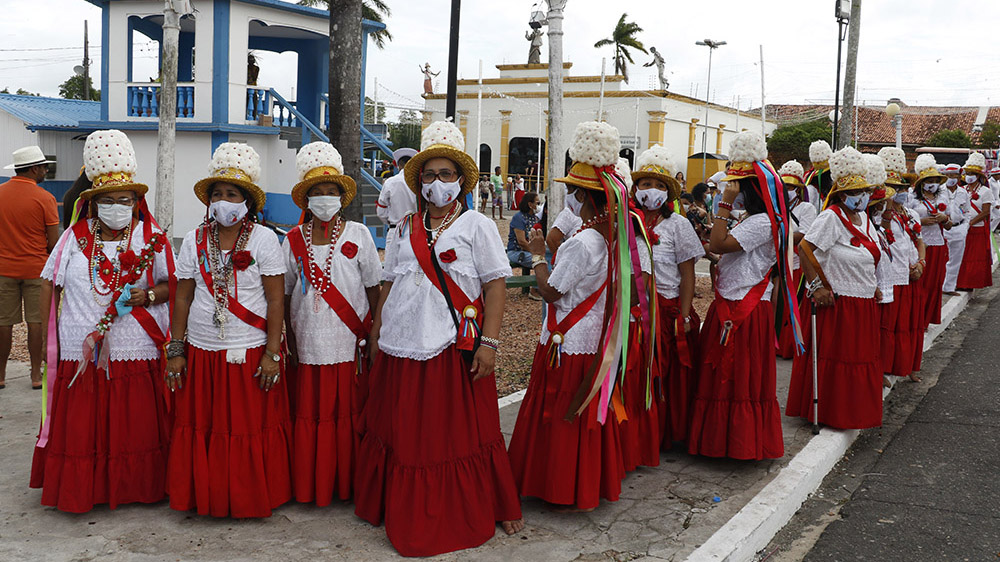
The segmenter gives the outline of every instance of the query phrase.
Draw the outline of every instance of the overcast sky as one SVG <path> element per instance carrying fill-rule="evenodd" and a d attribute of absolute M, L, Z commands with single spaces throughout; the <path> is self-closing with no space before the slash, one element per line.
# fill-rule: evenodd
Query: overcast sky
<path fill-rule="evenodd" d="M 648 46 L 656 46 L 666 58 L 671 91 L 704 98 L 708 56 L 707 48 L 694 45 L 703 38 L 728 41 L 714 54 L 711 93 L 714 102 L 747 108 L 759 106 L 761 99 L 760 44 L 763 48 L 767 103 L 830 103 L 834 95 L 837 47 L 833 0 L 692 1 L 688 0 L 568 0 L 564 23 L 566 60 L 574 63 L 571 74 L 600 74 L 602 56 L 608 57 L 610 73 L 612 48 L 595 49 L 592 44 L 609 35 L 623 10 L 645 30 L 638 37 Z M 895 95 L 911 105 L 1000 105 L 1000 41 L 995 33 L 998 0 L 863 0 L 857 99 L 876 105 Z M 5 0 L 0 49 L 0 87 L 19 88 L 52 96 L 82 57 L 83 19 L 90 21 L 91 55 L 100 74 L 100 10 L 84 0 L 42 0 L 30 3 Z M 400 106 L 421 106 L 422 78 L 417 66 L 429 61 L 443 88 L 448 56 L 449 0 L 386 0 L 393 12 L 386 22 L 395 38 L 383 51 L 369 50 L 368 89 L 378 77 L 379 99 Z M 532 2 L 527 0 L 464 0 L 463 4 L 459 72 L 462 78 L 475 78 L 482 59 L 485 77 L 497 77 L 496 64 L 526 62 L 528 43 L 524 38 Z M 260 83 L 272 85 L 289 95 L 295 76 L 284 62 L 294 55 L 262 54 Z M 628 88 L 647 89 L 654 85 L 655 68 L 640 67 L 652 57 L 637 52 Z M 147 51 L 137 63 L 135 76 L 155 75 L 154 51 Z M 208 0 L 191 0 L 196 9 L 209 9 Z M 547 61 L 547 41 L 541 59 Z"/>

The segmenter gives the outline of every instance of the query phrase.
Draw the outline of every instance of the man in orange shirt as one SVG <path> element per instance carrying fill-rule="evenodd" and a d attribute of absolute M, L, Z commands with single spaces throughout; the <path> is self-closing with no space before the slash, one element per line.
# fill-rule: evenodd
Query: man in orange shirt
<path fill-rule="evenodd" d="M 0 389 L 5 387 L 6 367 L 11 348 L 13 326 L 22 322 L 22 304 L 23 308 L 23 320 L 27 322 L 32 388 L 41 389 L 42 336 L 40 292 L 41 285 L 40 274 L 59 237 L 59 219 L 55 197 L 37 185 L 46 178 L 49 162 L 37 145 L 19 149 L 13 153 L 13 163 L 4 168 L 14 170 L 16 175 L 0 186 L 0 258 Z"/>

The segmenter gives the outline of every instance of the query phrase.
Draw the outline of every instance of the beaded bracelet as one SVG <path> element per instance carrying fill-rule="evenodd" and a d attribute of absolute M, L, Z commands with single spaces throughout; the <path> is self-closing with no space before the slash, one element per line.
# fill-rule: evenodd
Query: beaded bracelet
<path fill-rule="evenodd" d="M 482 336 L 480 339 L 480 345 L 485 346 L 494 350 L 494 351 L 498 351 L 501 343 L 499 339 Z"/>
<path fill-rule="evenodd" d="M 730 203 L 725 202 L 721 200 L 718 204 L 718 208 L 725 209 L 732 211 L 734 206 Z"/>

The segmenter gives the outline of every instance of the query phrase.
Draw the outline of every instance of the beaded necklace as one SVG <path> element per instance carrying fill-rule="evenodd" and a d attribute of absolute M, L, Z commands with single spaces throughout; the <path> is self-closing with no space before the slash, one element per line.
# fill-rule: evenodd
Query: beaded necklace
<path fill-rule="evenodd" d="M 306 268 L 306 273 L 314 289 L 313 312 L 319 314 L 322 297 L 332 285 L 332 264 L 335 247 L 343 228 L 343 222 L 339 214 L 333 221 L 331 230 L 328 250 L 323 269 L 319 267 L 315 256 L 313 244 L 313 221 L 309 221 L 303 228 L 303 232 L 309 260 L 311 267 Z"/>
<path fill-rule="evenodd" d="M 248 242 L 250 234 L 253 228 L 253 223 L 248 220 L 244 219 L 236 242 L 227 260 L 223 257 L 219 239 L 219 229 L 218 224 L 213 222 L 208 228 L 209 232 L 209 239 L 208 250 L 210 271 L 213 285 L 214 301 L 214 308 L 213 323 L 219 329 L 219 340 L 225 340 L 225 327 L 228 321 L 227 315 L 229 295 L 229 285 L 232 280 L 235 294 L 236 287 L 233 263 L 233 256 L 238 252 L 244 250 Z"/>
<path fill-rule="evenodd" d="M 439 237 L 460 215 L 460 204 L 456 201 L 452 203 L 452 205 L 437 228 L 429 228 L 431 235 L 429 243 L 429 246 L 433 247 Z M 425 210 L 424 217 L 425 222 L 429 225 L 429 211 Z"/>
<path fill-rule="evenodd" d="M 91 228 L 91 236 L 92 242 L 89 263 L 91 291 L 95 303 L 103 308 L 108 306 L 113 295 L 118 290 L 122 272 L 118 256 L 126 251 L 131 246 L 131 222 L 126 226 L 122 239 L 117 246 L 115 259 L 109 260 L 103 251 L 104 245 L 101 230 L 100 221 L 95 219 Z M 100 278 L 104 290 L 99 287 L 98 278 Z"/>
<path fill-rule="evenodd" d="M 599 215 L 595 216 L 581 225 L 580 232 L 589 228 L 595 228 L 608 220 L 608 215 L 606 212 Z"/>

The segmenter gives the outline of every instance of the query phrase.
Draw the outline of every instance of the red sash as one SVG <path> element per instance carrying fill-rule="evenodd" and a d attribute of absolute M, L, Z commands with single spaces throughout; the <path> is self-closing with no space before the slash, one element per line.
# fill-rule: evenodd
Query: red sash
<path fill-rule="evenodd" d="M 210 267 L 207 246 L 209 235 L 208 226 L 205 226 L 196 238 L 196 246 L 199 264 L 199 270 L 209 293 L 214 297 L 214 289 L 210 272 Z M 266 332 L 268 324 L 264 318 L 249 310 L 230 295 L 228 295 L 228 309 L 232 314 L 245 323 Z M 234 281 L 238 273 L 234 271 Z"/>
<path fill-rule="evenodd" d="M 979 189 L 977 189 L 976 192 L 969 192 L 970 196 L 970 205 L 977 215 L 983 212 L 982 211 L 981 208 L 977 206 L 975 202 L 973 201 L 972 196 L 978 193 Z M 989 216 L 979 223 L 988 230 L 990 225 Z M 972 226 L 969 227 L 972 228 Z"/>
<path fill-rule="evenodd" d="M 878 246 L 867 233 L 862 233 L 843 213 L 839 206 L 836 205 L 831 207 L 842 223 L 852 236 L 851 243 L 854 247 L 863 246 L 871 253 L 874 260 L 875 266 L 879 263 L 881 256 Z M 871 221 L 869 218 L 867 228 L 870 232 L 871 225 Z"/>
<path fill-rule="evenodd" d="M 320 294 L 330 307 L 351 331 L 360 339 L 366 339 L 372 324 L 372 319 L 370 310 L 363 322 L 353 307 L 331 281 L 326 291 Z M 301 225 L 288 232 L 287 237 L 293 256 L 318 278 L 326 278 L 325 272 L 312 260 L 306 248 Z M 334 245 L 331 244 L 329 251 L 334 252 Z M 312 286 L 318 291 L 320 287 Z"/>
<path fill-rule="evenodd" d="M 547 328 L 550 333 L 549 341 L 552 342 L 552 336 L 558 333 L 563 336 L 591 310 L 604 292 L 607 286 L 607 279 L 600 287 L 566 315 L 563 319 L 557 323 L 554 303 L 547 304 L 546 324 Z"/>
<path fill-rule="evenodd" d="M 157 347 L 161 347 L 167 340 L 166 334 L 160 328 L 148 310 L 143 307 L 134 307 L 130 310 L 132 315 Z M 91 234 L 87 220 L 79 220 L 71 227 L 73 234 L 81 248 L 81 252 L 89 261 L 91 257 L 88 253 L 88 248 L 91 248 Z M 172 251 L 168 245 L 164 249 L 168 257 L 168 266 L 172 266 Z M 149 264 L 148 268 L 149 286 L 153 288 L 152 277 L 153 264 Z M 121 287 L 112 287 L 112 292 L 117 292 Z M 105 276 L 101 275 L 102 281 L 108 282 Z"/>
<path fill-rule="evenodd" d="M 428 234 L 418 214 L 411 214 L 406 221 L 410 223 L 410 243 L 416 258 L 426 278 L 444 295 L 444 291 L 432 262 L 429 244 Z M 476 323 L 483 313 L 483 302 L 481 296 L 473 302 L 466 294 L 442 268 L 442 275 L 453 304 L 461 315 L 463 325 L 470 320 Z M 456 335 L 456 344 L 459 350 L 471 351 L 474 346 L 475 336 L 470 329 L 460 329 Z M 471 310 L 472 317 L 466 314 Z"/>

